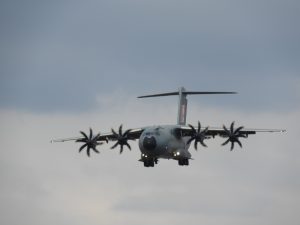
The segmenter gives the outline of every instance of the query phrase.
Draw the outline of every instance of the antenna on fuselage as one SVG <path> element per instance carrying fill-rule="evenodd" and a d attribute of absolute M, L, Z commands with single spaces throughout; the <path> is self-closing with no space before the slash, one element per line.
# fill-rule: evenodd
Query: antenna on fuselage
<path fill-rule="evenodd" d="M 179 96 L 178 107 L 177 124 L 180 125 L 184 125 L 186 124 L 187 108 L 187 95 L 204 94 L 235 94 L 238 92 L 198 92 L 186 91 L 184 87 L 180 87 L 182 88 L 179 88 L 179 91 L 156 94 L 140 96 L 137 97 L 139 98 L 158 97 L 169 96 L 173 95 L 177 95 Z"/>

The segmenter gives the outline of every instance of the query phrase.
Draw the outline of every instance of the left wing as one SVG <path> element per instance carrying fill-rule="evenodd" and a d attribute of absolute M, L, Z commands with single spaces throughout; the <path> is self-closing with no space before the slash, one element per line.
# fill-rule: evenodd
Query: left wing
<path fill-rule="evenodd" d="M 261 132 L 267 132 L 271 133 L 276 132 L 286 132 L 286 130 L 282 129 L 260 129 L 256 128 L 252 129 L 245 128 L 238 133 L 243 134 L 246 136 L 254 134 Z M 209 127 L 206 134 L 204 135 L 207 137 L 213 137 L 218 136 L 223 137 L 227 137 L 227 133 L 226 132 L 223 128 L 217 127 Z M 192 134 L 193 133 L 191 128 L 187 126 L 183 126 L 179 129 L 181 129 L 183 133 L 183 136 L 191 136 Z M 202 131 L 205 129 L 201 129 Z"/>
<path fill-rule="evenodd" d="M 51 143 L 56 142 L 62 142 L 71 141 L 80 142 L 84 144 L 79 148 L 79 152 L 80 152 L 85 148 L 87 148 L 87 154 L 89 157 L 91 148 L 94 152 L 99 153 L 99 152 L 96 147 L 103 144 L 104 142 L 108 143 L 110 141 L 116 141 L 116 143 L 110 148 L 113 149 L 119 145 L 120 147 L 120 153 L 124 152 L 123 151 L 123 147 L 126 146 L 131 150 L 131 147 L 128 142 L 130 140 L 134 140 L 138 139 L 145 128 L 129 129 L 124 132 L 122 130 L 122 124 L 119 128 L 118 132 L 112 129 L 111 132 L 102 134 L 100 133 L 94 135 L 92 130 L 90 127 L 89 134 L 87 134 L 82 131 L 79 132 L 83 135 L 80 137 L 74 137 L 70 138 L 58 139 L 51 140 Z"/>
<path fill-rule="evenodd" d="M 241 148 L 243 146 L 242 145 L 239 139 L 240 138 L 247 138 L 249 134 L 250 135 L 255 134 L 258 132 L 284 132 L 287 130 L 279 129 L 251 129 L 245 128 L 241 126 L 235 129 L 234 126 L 234 122 L 232 122 L 229 128 L 228 128 L 223 125 L 223 127 L 216 128 L 212 127 L 207 127 L 201 128 L 201 125 L 199 121 L 197 129 L 193 126 L 191 125 L 185 126 L 181 126 L 178 128 L 181 133 L 181 136 L 187 136 L 192 137 L 188 140 L 188 144 L 190 144 L 193 140 L 194 142 L 194 146 L 196 150 L 198 141 L 202 146 L 207 147 L 205 143 L 204 142 L 205 139 L 208 139 L 212 137 L 219 136 L 223 138 L 227 138 L 227 140 L 221 145 L 225 145 L 230 142 L 231 142 L 231 149 L 232 151 L 234 147 L 234 143 L 238 143 Z"/>

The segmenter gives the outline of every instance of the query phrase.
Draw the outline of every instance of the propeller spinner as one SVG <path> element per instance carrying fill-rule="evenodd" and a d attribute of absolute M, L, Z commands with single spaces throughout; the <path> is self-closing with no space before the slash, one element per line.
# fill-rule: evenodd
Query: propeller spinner
<path fill-rule="evenodd" d="M 194 139 L 194 147 L 196 151 L 197 149 L 198 141 L 202 146 L 207 147 L 207 146 L 204 142 L 205 139 L 207 139 L 206 134 L 208 130 L 208 127 L 206 127 L 202 132 L 201 129 L 201 125 L 199 121 L 198 122 L 198 126 L 197 131 L 191 124 L 187 125 L 192 129 L 192 135 L 190 139 L 188 140 L 187 144 L 190 144 Z"/>
<path fill-rule="evenodd" d="M 237 142 L 242 149 L 242 144 L 239 139 L 240 138 L 247 138 L 247 136 L 246 135 L 241 133 L 240 131 L 245 127 L 241 126 L 236 129 L 234 129 L 234 122 L 232 122 L 230 126 L 230 129 L 227 129 L 224 124 L 223 127 L 223 128 L 226 133 L 226 136 L 229 138 L 221 145 L 223 146 L 231 142 L 231 146 L 230 151 L 232 151 L 234 147 L 234 143 Z"/>
<path fill-rule="evenodd" d="M 122 125 L 120 125 L 118 134 L 114 129 L 111 130 L 113 134 L 113 137 L 118 141 L 110 148 L 112 149 L 116 148 L 119 144 L 120 146 L 120 155 L 123 151 L 124 145 L 128 147 L 129 149 L 130 150 L 131 150 L 131 146 L 128 143 L 129 138 L 128 135 L 131 130 L 131 129 L 126 130 L 123 134 L 122 129 Z"/>
<path fill-rule="evenodd" d="M 90 131 L 89 136 L 85 133 L 82 131 L 79 132 L 82 134 L 83 138 L 76 140 L 76 142 L 80 142 L 85 143 L 79 148 L 79 152 L 80 152 L 85 148 L 87 148 L 87 154 L 90 158 L 90 149 L 97 153 L 100 153 L 96 148 L 97 145 L 101 145 L 102 143 L 97 142 L 99 137 L 100 137 L 100 133 L 94 136 L 93 133 L 92 129 L 90 127 Z"/>

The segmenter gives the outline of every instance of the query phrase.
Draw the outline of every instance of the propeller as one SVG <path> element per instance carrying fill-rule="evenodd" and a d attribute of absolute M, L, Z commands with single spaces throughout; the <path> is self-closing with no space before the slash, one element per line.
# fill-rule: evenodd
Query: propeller
<path fill-rule="evenodd" d="M 197 150 L 198 141 L 202 146 L 207 147 L 207 146 L 204 142 L 205 139 L 208 139 L 208 137 L 206 137 L 206 134 L 208 130 L 208 127 L 206 127 L 202 132 L 201 129 L 201 125 L 199 121 L 198 122 L 198 126 L 197 131 L 191 124 L 187 125 L 192 129 L 192 133 L 191 137 L 188 141 L 187 144 L 190 144 L 194 139 L 194 148 Z"/>
<path fill-rule="evenodd" d="M 129 149 L 130 150 L 131 150 L 131 146 L 129 145 L 127 141 L 129 140 L 129 139 L 128 135 L 131 130 L 131 129 L 126 130 L 123 134 L 122 129 L 122 125 L 120 125 L 118 134 L 114 129 L 111 130 L 113 134 L 113 138 L 114 138 L 118 141 L 110 148 L 112 149 L 116 148 L 119 144 L 120 146 L 120 155 L 123 151 L 123 149 L 124 145 L 128 147 Z"/>
<path fill-rule="evenodd" d="M 223 146 L 231 142 L 231 148 L 230 150 L 232 151 L 234 147 L 234 143 L 237 142 L 242 149 L 242 144 L 239 139 L 240 138 L 244 138 L 248 137 L 246 135 L 241 133 L 240 131 L 245 127 L 241 126 L 236 129 L 234 129 L 234 121 L 233 121 L 230 126 L 230 129 L 227 129 L 224 124 L 223 127 L 223 128 L 226 133 L 226 136 L 229 138 L 221 145 Z"/>
<path fill-rule="evenodd" d="M 90 158 L 90 149 L 97 153 L 100 153 L 96 148 L 97 145 L 101 145 L 102 143 L 97 142 L 99 137 L 100 137 L 100 133 L 94 136 L 93 133 L 92 129 L 90 127 L 90 131 L 89 136 L 85 133 L 82 131 L 79 132 L 82 134 L 83 138 L 76 140 L 76 142 L 80 142 L 85 143 L 79 148 L 79 152 L 81 152 L 86 146 L 87 150 L 87 154 Z"/>

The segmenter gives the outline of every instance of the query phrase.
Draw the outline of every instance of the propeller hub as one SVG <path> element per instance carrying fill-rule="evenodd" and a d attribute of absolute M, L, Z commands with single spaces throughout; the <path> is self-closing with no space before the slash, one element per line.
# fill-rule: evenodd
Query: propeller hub
<path fill-rule="evenodd" d="M 118 134 L 113 128 L 112 130 L 113 136 L 116 141 L 116 143 L 110 148 L 113 149 L 119 145 L 120 145 L 120 155 L 123 151 L 123 147 L 126 146 L 127 146 L 130 151 L 131 149 L 131 148 L 129 144 L 128 145 L 128 140 L 130 140 L 129 136 L 128 136 L 131 130 L 130 129 L 126 130 L 123 134 L 122 129 L 122 125 L 120 125 Z"/>
<path fill-rule="evenodd" d="M 85 133 L 82 131 L 80 131 L 83 137 L 75 141 L 78 142 L 85 143 L 80 147 L 79 152 L 80 152 L 85 148 L 87 148 L 87 155 L 90 156 L 90 150 L 92 149 L 94 152 L 99 153 L 99 152 L 96 148 L 96 146 L 102 144 L 97 142 L 100 135 L 100 133 L 99 133 L 95 136 L 94 137 L 93 132 L 91 128 L 90 127 L 90 132 L 89 136 Z"/>
<path fill-rule="evenodd" d="M 188 141 L 187 144 L 190 144 L 193 140 L 194 142 L 194 147 L 196 151 L 197 149 L 198 141 L 203 147 L 207 147 L 207 146 L 204 142 L 204 141 L 207 137 L 206 136 L 207 130 L 208 132 L 208 127 L 201 131 L 201 125 L 199 120 L 198 122 L 198 126 L 197 131 L 193 126 L 189 124 L 188 126 L 190 127 L 192 132 L 191 137 Z"/>
<path fill-rule="evenodd" d="M 227 143 L 231 142 L 231 146 L 230 150 L 232 151 L 234 147 L 234 143 L 236 143 L 241 147 L 242 147 L 242 143 L 240 142 L 239 138 L 246 138 L 246 135 L 242 134 L 242 132 L 243 126 L 239 127 L 236 129 L 234 129 L 234 122 L 232 122 L 229 129 L 227 129 L 223 124 L 223 128 L 228 138 L 222 145 L 226 145 Z"/>

